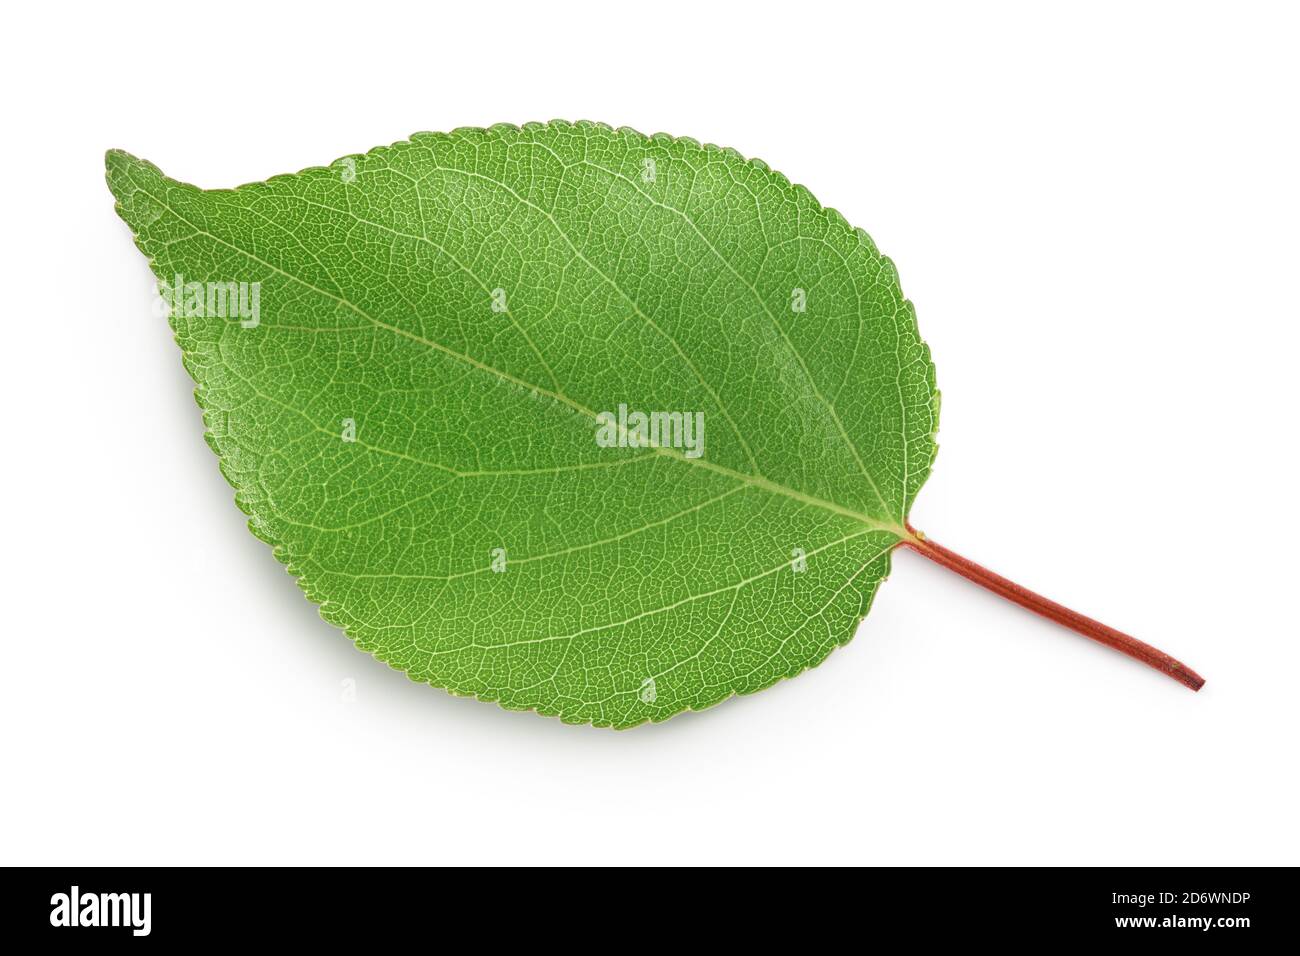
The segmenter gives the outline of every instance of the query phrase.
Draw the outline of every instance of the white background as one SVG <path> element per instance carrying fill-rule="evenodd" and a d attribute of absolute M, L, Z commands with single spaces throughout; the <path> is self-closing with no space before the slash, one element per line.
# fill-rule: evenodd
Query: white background
<path fill-rule="evenodd" d="M 280 4 L 11 6 L 4 33 L 3 322 L 3 683 L 0 690 L 0 861 L 7 863 L 781 862 L 1123 864 L 1298 863 L 1296 404 L 1300 21 L 1281 4 L 948 5 L 605 3 L 589 8 L 366 3 Z M 867 230 L 895 261 L 936 359 L 943 400 L 940 458 L 912 520 L 940 542 L 1180 656 L 1209 679 L 1200 695 L 901 552 L 859 636 L 816 670 L 752 697 L 627 733 L 577 728 L 420 687 L 362 654 L 318 616 L 264 546 L 249 534 L 201 434 L 200 417 L 165 322 L 150 312 L 151 278 L 103 183 L 103 150 L 120 146 L 201 187 L 229 186 L 330 161 L 419 131 L 559 117 L 689 135 L 765 159 Z"/>

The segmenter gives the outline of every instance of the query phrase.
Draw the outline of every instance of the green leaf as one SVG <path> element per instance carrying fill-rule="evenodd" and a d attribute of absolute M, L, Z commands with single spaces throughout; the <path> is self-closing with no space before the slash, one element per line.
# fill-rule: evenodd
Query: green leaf
<path fill-rule="evenodd" d="M 420 682 L 574 722 L 623 728 L 761 689 L 817 664 L 849 638 L 867 611 L 934 457 L 938 402 L 932 364 L 892 265 L 862 232 L 761 162 L 690 140 L 580 122 L 436 133 L 236 190 L 198 190 L 119 150 L 107 154 L 108 184 L 172 307 L 170 318 L 216 454 L 254 533 L 269 543 L 323 615 L 369 652 Z M 653 436 L 634 413 L 659 416 Z"/>

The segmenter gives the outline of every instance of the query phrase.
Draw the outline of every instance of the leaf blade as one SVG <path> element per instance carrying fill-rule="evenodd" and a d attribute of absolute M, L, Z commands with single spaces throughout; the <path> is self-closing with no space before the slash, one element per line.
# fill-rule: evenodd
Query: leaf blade
<path fill-rule="evenodd" d="M 197 191 L 124 154 L 109 154 L 109 185 L 157 275 L 262 281 L 266 315 L 259 326 L 171 316 L 216 450 L 255 532 L 271 543 L 323 614 L 366 649 L 421 681 L 574 721 L 624 727 L 762 688 L 815 664 L 848 638 L 869 605 L 934 453 L 934 370 L 890 265 L 866 238 L 785 179 L 731 151 L 584 123 L 425 134 L 354 159 L 351 181 L 334 165 L 231 190 Z M 694 460 L 674 449 L 602 449 L 592 440 L 593 417 L 621 400 L 638 409 L 704 410 L 707 454 Z M 801 280 L 813 313 L 780 312 Z M 484 570 L 495 547 L 507 549 L 507 572 Z M 336 428 L 346 418 L 358 424 L 355 442 L 340 442 Z M 507 289 L 505 312 L 490 311 L 492 290 Z M 791 570 L 793 548 L 804 551 L 808 570 Z M 653 182 L 635 180 L 653 159 Z"/>

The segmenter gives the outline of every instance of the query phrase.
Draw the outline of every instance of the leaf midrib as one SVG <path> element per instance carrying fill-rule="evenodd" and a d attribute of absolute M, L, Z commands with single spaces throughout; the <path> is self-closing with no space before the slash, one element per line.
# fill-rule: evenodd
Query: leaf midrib
<path fill-rule="evenodd" d="M 534 394 L 545 395 L 598 423 L 598 413 L 563 394 L 529 382 L 433 340 L 385 322 L 344 297 L 317 286 L 202 228 L 184 216 L 167 202 L 136 183 L 136 189 L 157 203 L 200 235 L 210 239 L 294 282 L 347 308 L 376 327 L 408 339 Z M 749 475 L 702 458 L 688 458 L 676 449 L 660 446 L 651 446 L 653 452 L 694 467 L 700 467 L 748 485 L 852 519 L 874 530 L 889 532 L 902 540 L 909 534 L 901 524 L 884 521 L 756 475 Z"/>

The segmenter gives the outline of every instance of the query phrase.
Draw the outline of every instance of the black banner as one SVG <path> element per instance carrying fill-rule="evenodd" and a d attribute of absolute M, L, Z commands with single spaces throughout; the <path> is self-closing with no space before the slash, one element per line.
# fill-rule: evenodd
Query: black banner
<path fill-rule="evenodd" d="M 805 923 L 808 932 L 843 931 L 846 918 L 861 924 L 864 939 L 900 935 L 918 940 L 1131 941 L 1143 944 L 1206 939 L 1225 946 L 1268 940 L 1285 944 L 1295 935 L 1291 869 L 879 869 L 844 884 L 835 873 L 836 889 L 812 875 L 703 873 L 662 877 L 626 873 L 593 879 L 579 872 L 533 873 L 487 879 L 422 869 L 10 869 L 3 907 L 6 928 L 44 940 L 147 945 L 150 940 L 220 943 L 248 940 L 338 943 L 395 941 L 467 918 L 462 932 L 473 932 L 471 915 L 501 911 L 500 921 L 479 925 L 493 935 L 504 926 L 560 928 L 575 922 L 634 924 L 666 944 L 687 924 L 706 923 L 720 937 L 764 932 L 765 921 L 779 917 L 788 927 Z"/>

